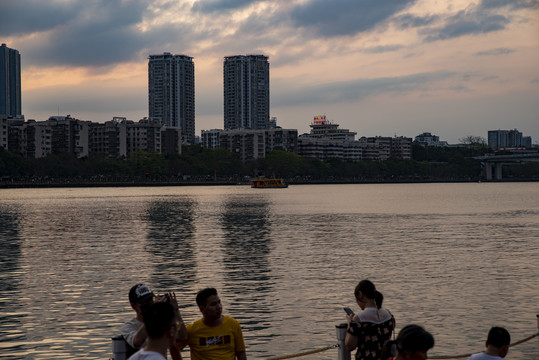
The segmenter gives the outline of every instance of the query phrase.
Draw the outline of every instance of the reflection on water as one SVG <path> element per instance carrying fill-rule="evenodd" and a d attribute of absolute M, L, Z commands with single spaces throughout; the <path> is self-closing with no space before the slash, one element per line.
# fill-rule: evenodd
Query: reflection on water
<path fill-rule="evenodd" d="M 270 216 L 271 211 L 268 200 L 263 197 L 253 196 L 230 196 L 225 200 L 220 221 L 224 237 L 224 282 L 223 286 L 228 292 L 241 295 L 234 298 L 228 311 L 236 317 L 248 331 L 257 331 L 257 340 L 264 336 L 264 330 L 269 327 L 269 322 L 265 320 L 271 312 L 271 303 L 273 294 L 273 283 L 278 280 L 271 276 L 269 261 L 272 240 Z"/>
<path fill-rule="evenodd" d="M 26 315 L 24 307 L 19 300 L 21 296 L 20 271 L 21 245 L 22 241 L 19 230 L 20 224 L 20 214 L 18 210 L 11 206 L 0 204 L 0 311 L 0 353 L 3 352 L 1 344 L 8 342 L 13 344 L 13 349 L 16 353 L 21 350 L 22 346 L 26 340 L 26 335 L 22 328 L 21 324 Z"/>
<path fill-rule="evenodd" d="M 196 228 L 194 223 L 195 219 L 196 204 L 194 200 L 189 198 L 174 198 L 172 199 L 151 201 L 146 211 L 148 226 L 146 251 L 152 255 L 153 268 L 152 281 L 159 289 L 168 290 L 186 287 L 195 280 L 197 262 L 194 251 L 194 239 Z"/>
<path fill-rule="evenodd" d="M 221 224 L 225 237 L 224 250 L 225 260 L 224 265 L 230 285 L 240 286 L 234 290 L 241 292 L 256 292 L 267 288 L 263 282 L 267 282 L 269 270 L 268 265 L 268 255 L 270 251 L 271 239 L 271 233 L 269 215 L 270 210 L 266 201 L 257 198 L 253 199 L 246 196 L 229 199 L 225 202 L 221 219 Z"/>
<path fill-rule="evenodd" d="M 354 306 L 353 289 L 360 278 L 371 278 L 384 294 L 384 303 L 396 316 L 398 329 L 411 321 L 420 323 L 433 333 L 437 341 L 431 355 L 449 355 L 482 350 L 486 333 L 492 325 L 506 325 L 515 341 L 536 332 L 539 267 L 539 186 L 535 183 L 511 184 L 421 184 L 294 186 L 284 189 L 260 191 L 246 187 L 109 188 L 94 189 L 0 189 L 0 359 L 106 359 L 111 356 L 110 337 L 118 334 L 121 324 L 134 316 L 126 296 L 133 283 L 144 282 L 158 292 L 173 290 L 177 294 L 186 322 L 201 317 L 194 300 L 196 292 L 207 285 L 217 287 L 226 313 L 238 319 L 243 327 L 250 359 L 261 359 L 335 344 L 335 325 L 344 321 L 343 305 Z M 511 349 L 509 359 L 534 359 L 539 351 L 536 340 Z M 305 359 L 335 359 L 338 353 L 334 349 Z"/>

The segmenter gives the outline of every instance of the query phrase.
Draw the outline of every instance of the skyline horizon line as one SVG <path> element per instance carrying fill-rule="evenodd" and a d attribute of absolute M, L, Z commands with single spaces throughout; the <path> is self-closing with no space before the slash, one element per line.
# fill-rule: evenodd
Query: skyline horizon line
<path fill-rule="evenodd" d="M 50 115 L 49 118 L 44 120 L 28 119 L 22 114 L 25 122 L 33 121 L 37 122 L 42 121 L 47 121 L 56 116 L 61 117 L 71 117 L 71 119 L 75 120 L 91 122 L 103 124 L 109 121 L 113 121 L 117 118 L 121 118 L 127 121 L 139 122 L 146 119 L 151 120 L 151 117 L 143 117 L 138 120 L 129 119 L 125 116 L 114 116 L 110 119 L 102 122 L 74 117 L 70 114 L 62 115 Z M 465 140 L 466 137 L 480 137 L 488 146 L 488 132 L 493 131 L 517 131 L 522 133 L 522 137 L 530 137 L 532 141 L 532 148 L 539 146 L 539 142 L 534 142 L 533 136 L 524 133 L 516 128 L 507 128 L 505 129 L 493 129 L 487 130 L 487 136 L 485 137 L 478 135 L 466 135 L 459 137 L 458 141 Z M 382 137 L 390 137 L 394 138 L 403 137 L 409 137 L 415 140 L 415 138 L 425 134 L 429 134 L 440 137 L 440 135 L 435 133 L 434 134 L 430 131 L 424 131 L 418 135 L 410 136 L 393 134 L 393 136 L 378 135 L 370 136 L 365 135 L 359 136 L 358 133 L 352 130 L 358 137 L 359 139 L 363 137 L 367 138 Z M 215 128 L 211 129 L 201 129 L 200 135 L 196 135 L 194 136 L 200 139 L 202 135 L 202 131 L 212 131 L 216 130 L 223 131 L 235 131 L 239 130 L 254 131 L 258 130 L 263 131 L 268 129 L 226 129 Z M 462 142 L 454 143 L 444 140 L 439 140 L 440 143 L 446 143 L 449 145 L 460 145 L 465 144 Z M 287 128 L 279 126 L 276 127 L 284 130 L 299 130 L 294 128 Z M 13 118 L 8 118 L 7 120 L 16 121 L 19 119 Z M 298 137 L 310 133 L 303 133 L 300 135 L 298 131 Z M 350 131 L 352 129 L 346 129 L 342 128 L 339 130 L 346 130 Z M 340 126 L 340 123 L 334 123 L 332 124 Z M 314 115 L 315 118 L 318 115 Z"/>

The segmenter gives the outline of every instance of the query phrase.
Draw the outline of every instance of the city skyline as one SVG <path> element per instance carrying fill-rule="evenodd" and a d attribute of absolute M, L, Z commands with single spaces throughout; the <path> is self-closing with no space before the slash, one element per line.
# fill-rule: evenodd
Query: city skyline
<path fill-rule="evenodd" d="M 148 116 L 147 59 L 149 55 L 166 52 L 188 54 L 196 62 L 196 135 L 203 129 L 221 128 L 223 124 L 223 58 L 236 54 L 265 54 L 271 63 L 270 115 L 284 128 L 297 128 L 300 134 L 307 132 L 313 115 L 321 114 L 362 136 L 414 136 L 428 131 L 451 143 L 468 135 L 487 137 L 487 130 L 516 128 L 537 143 L 539 136 L 539 31 L 539 2 L 526 0 L 508 1 L 499 0 L 434 2 L 405 0 L 381 4 L 376 1 L 337 0 L 331 3 L 319 0 L 301 1 L 124 1 L 47 1 L 24 0 L 0 4 L 0 41 L 21 53 L 22 71 L 22 113 L 29 119 L 43 120 L 58 112 L 86 120 L 104 122 L 120 115 L 135 120 Z"/>

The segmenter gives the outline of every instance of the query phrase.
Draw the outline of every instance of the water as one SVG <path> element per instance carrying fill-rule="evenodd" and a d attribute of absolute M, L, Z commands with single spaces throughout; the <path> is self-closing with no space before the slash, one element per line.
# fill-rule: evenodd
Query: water
<path fill-rule="evenodd" d="M 345 321 L 344 305 L 354 307 L 353 289 L 360 279 L 370 278 L 385 296 L 384 305 L 396 316 L 398 329 L 411 322 L 423 325 L 435 335 L 436 345 L 429 355 L 451 355 L 482 350 L 488 329 L 495 324 L 507 327 L 514 341 L 536 333 L 539 308 L 539 183 L 315 185 L 291 186 L 287 189 L 252 189 L 247 186 L 48 189 L 0 189 L 0 359 L 107 359 L 111 357 L 110 337 L 116 335 L 122 323 L 134 316 L 126 297 L 132 284 L 145 282 L 158 292 L 176 291 L 185 321 L 189 322 L 201 317 L 193 301 L 197 290 L 210 285 L 219 289 L 225 313 L 238 319 L 243 326 L 249 359 L 261 359 L 325 347 L 336 343 L 335 325 Z M 508 359 L 539 359 L 538 338 L 511 349 Z M 337 359 L 336 348 L 304 359 Z"/>

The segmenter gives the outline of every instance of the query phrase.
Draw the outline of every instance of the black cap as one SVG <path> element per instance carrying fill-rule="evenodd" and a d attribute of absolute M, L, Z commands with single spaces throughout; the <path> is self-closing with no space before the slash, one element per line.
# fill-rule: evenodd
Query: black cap
<path fill-rule="evenodd" d="M 153 293 L 147 285 L 142 284 L 138 284 L 133 286 L 130 290 L 129 295 L 129 299 L 131 303 L 143 303 L 150 299 L 154 297 Z"/>

